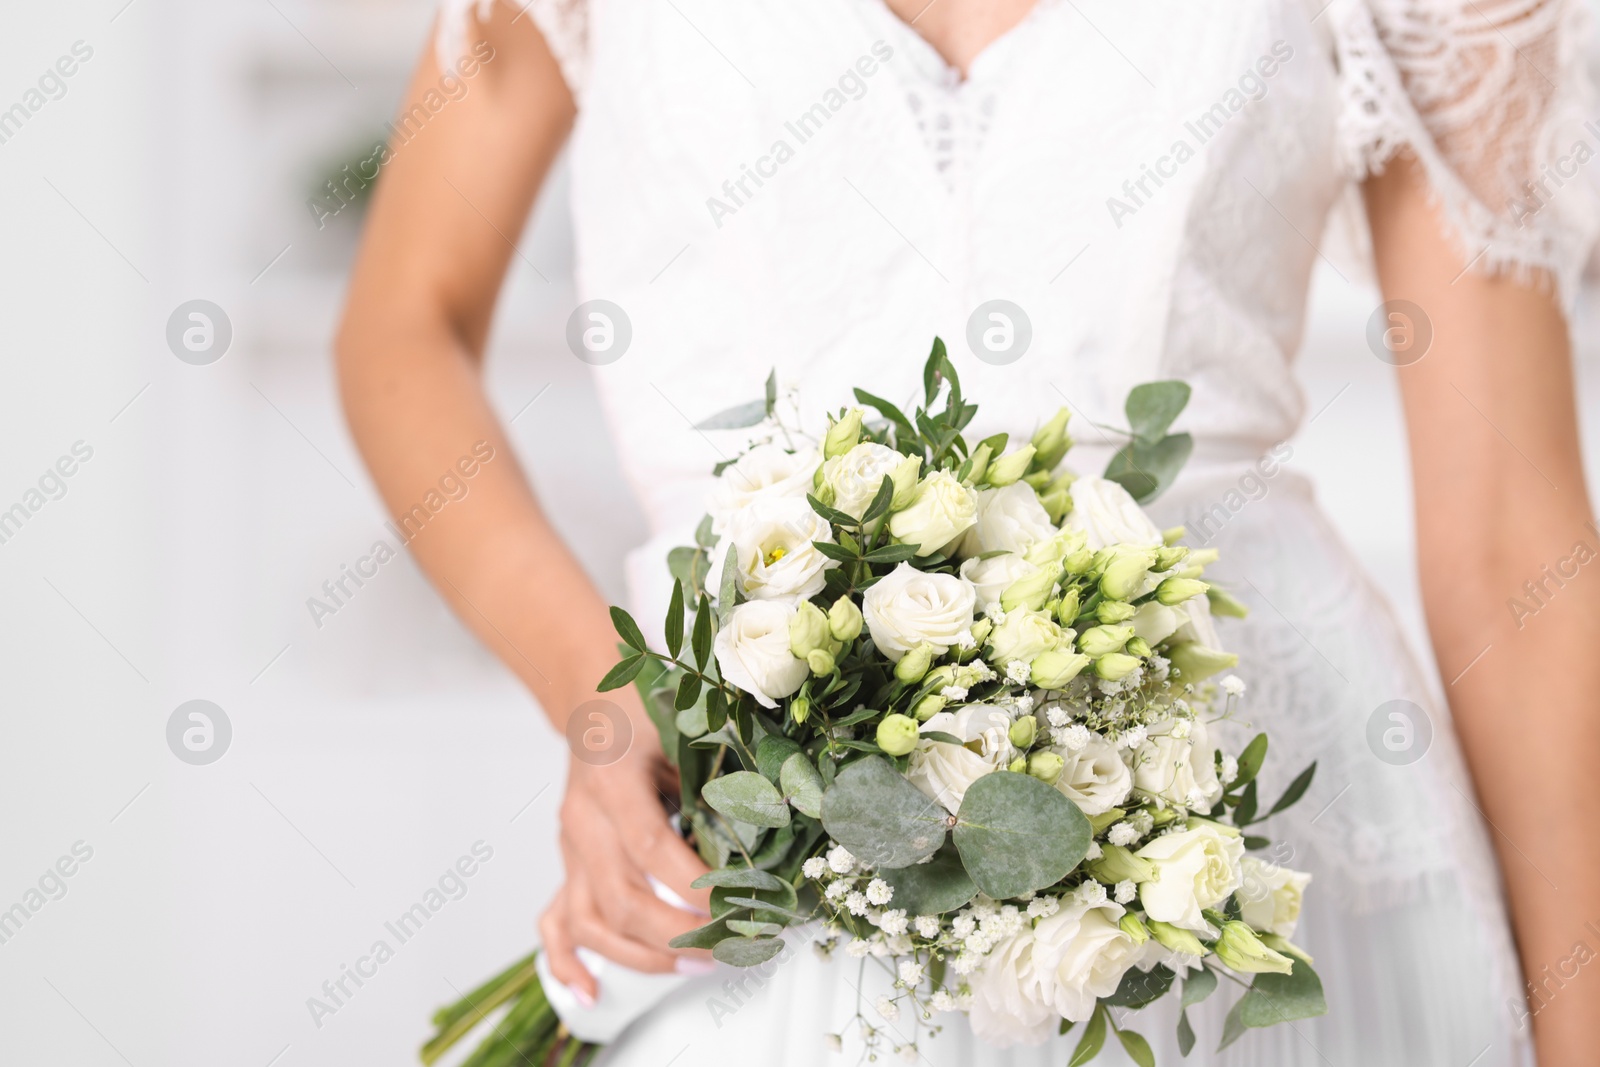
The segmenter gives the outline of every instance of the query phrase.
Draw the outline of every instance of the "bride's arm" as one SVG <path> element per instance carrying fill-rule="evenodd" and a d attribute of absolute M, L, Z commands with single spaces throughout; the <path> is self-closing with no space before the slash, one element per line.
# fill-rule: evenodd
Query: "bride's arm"
<path fill-rule="evenodd" d="M 469 91 L 440 110 L 411 141 L 393 147 L 374 198 L 337 343 L 339 377 L 348 421 L 387 507 L 399 518 L 484 440 L 496 456 L 474 475 L 470 493 L 433 517 L 409 546 L 443 598 L 537 697 L 558 733 L 618 657 L 606 605 L 544 516 L 484 393 L 482 354 L 498 292 L 532 202 L 574 119 L 574 102 L 541 35 L 509 5 L 498 5 L 482 32 L 495 51 L 469 83 Z M 703 907 L 706 895 L 687 886 L 705 868 L 669 828 L 652 778 L 655 730 L 629 689 L 609 694 L 633 719 L 634 746 L 625 758 L 604 768 L 572 760 L 561 815 L 568 882 L 540 926 L 556 975 L 592 996 L 595 985 L 571 954 L 574 945 L 587 945 L 636 970 L 672 970 L 678 958 L 665 942 L 701 921 L 654 898 L 645 871 Z M 419 101 L 441 78 L 430 47 L 405 98 Z"/>
<path fill-rule="evenodd" d="M 1475 784 L 1460 783 L 1490 821 L 1504 871 L 1524 970 L 1545 1003 L 1533 1020 L 1541 1067 L 1589 1065 L 1600 1042 L 1600 969 L 1574 964 L 1576 943 L 1592 944 L 1600 922 L 1600 834 L 1596 834 L 1596 786 L 1600 763 L 1600 563 L 1591 562 L 1599 545 L 1581 463 L 1568 332 L 1560 307 L 1548 290 L 1463 271 L 1465 264 L 1448 243 L 1416 166 L 1398 160 L 1364 189 L 1384 297 L 1410 300 L 1425 310 L 1434 332 L 1432 347 L 1421 361 L 1399 369 L 1411 450 L 1422 593 L 1437 660 Z M 1536 601 L 1527 593 L 1527 582 L 1545 586 Z M 1558 567 L 1570 576 L 1549 581 Z"/>

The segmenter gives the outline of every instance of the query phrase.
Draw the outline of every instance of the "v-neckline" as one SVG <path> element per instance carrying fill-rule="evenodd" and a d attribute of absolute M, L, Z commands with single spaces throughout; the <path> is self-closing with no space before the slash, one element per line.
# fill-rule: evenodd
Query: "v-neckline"
<path fill-rule="evenodd" d="M 878 8 L 882 15 L 898 27 L 903 37 L 914 40 L 917 46 L 941 68 L 946 84 L 959 88 L 965 87 L 979 68 L 987 66 L 993 56 L 1006 50 L 1039 15 L 1042 9 L 1051 4 L 1052 0 L 1034 0 L 1028 9 L 1017 22 L 988 41 L 972 56 L 964 69 L 953 63 L 926 37 L 915 26 L 916 19 L 906 20 L 889 5 L 888 0 L 865 0 L 871 5 Z M 929 7 L 939 0 L 930 0 Z"/>

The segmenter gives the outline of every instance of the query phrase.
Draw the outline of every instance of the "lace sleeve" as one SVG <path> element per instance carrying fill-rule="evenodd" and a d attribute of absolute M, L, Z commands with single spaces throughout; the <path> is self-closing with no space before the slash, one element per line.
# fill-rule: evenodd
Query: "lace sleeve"
<path fill-rule="evenodd" d="M 1345 164 L 1356 179 L 1379 171 L 1398 150 L 1410 149 L 1423 165 L 1433 194 L 1472 269 L 1528 276 L 1547 271 L 1565 298 L 1576 291 L 1600 225 L 1600 125 L 1587 119 L 1591 93 L 1584 57 L 1587 23 L 1583 5 L 1575 0 L 1334 0 L 1330 8 L 1342 96 L 1339 141 Z"/>
<path fill-rule="evenodd" d="M 575 100 L 580 97 L 587 59 L 588 0 L 530 0 L 524 9 L 521 3 L 511 5 L 525 11 L 539 29 L 558 64 Z M 453 69 L 464 51 L 470 22 L 475 18 L 486 18 L 496 0 L 440 0 L 440 15 L 436 41 L 436 53 L 441 69 Z"/>

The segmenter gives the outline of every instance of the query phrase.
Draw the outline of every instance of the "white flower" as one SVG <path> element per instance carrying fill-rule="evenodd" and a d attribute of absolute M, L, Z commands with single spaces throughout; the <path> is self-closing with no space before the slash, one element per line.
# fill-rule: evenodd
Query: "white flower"
<path fill-rule="evenodd" d="M 712 519 L 712 531 L 719 536 L 725 533 L 729 519 L 737 512 L 758 501 L 792 498 L 803 501 L 812 488 L 813 477 L 822 456 L 813 449 L 790 453 L 774 443 L 755 446 L 724 471 L 709 496 L 707 509 Z"/>
<path fill-rule="evenodd" d="M 923 966 L 913 960 L 902 960 L 899 964 L 897 969 L 899 980 L 909 987 L 916 987 L 923 980 Z"/>
<path fill-rule="evenodd" d="M 1152 919 L 1196 931 L 1205 931 L 1208 925 L 1200 913 L 1221 903 L 1240 886 L 1244 847 L 1242 839 L 1208 822 L 1196 821 L 1191 828 L 1157 836 L 1134 854 L 1152 863 L 1156 877 L 1140 884 L 1140 900 L 1147 915 Z"/>
<path fill-rule="evenodd" d="M 1160 546 L 1163 542 L 1162 533 L 1120 484 L 1096 476 L 1085 476 L 1075 479 L 1070 488 L 1073 507 L 1064 524 L 1067 528 L 1083 531 L 1087 537 L 1087 547 L 1097 551 L 1110 545 L 1121 544 Z"/>
<path fill-rule="evenodd" d="M 1040 1045 L 1055 1034 L 1059 1023 L 1058 1015 L 1040 994 L 1039 984 L 1035 977 L 1035 930 L 1026 927 L 1000 943 L 970 971 L 963 968 L 972 966 L 965 953 L 954 960 L 951 967 L 959 973 L 969 973 L 972 998 L 970 1021 L 975 1036 L 996 1047 L 1006 1048 L 1016 1044 Z"/>
<path fill-rule="evenodd" d="M 805 499 L 777 498 L 760 500 L 730 515 L 723 540 L 735 546 L 739 586 L 751 600 L 776 599 L 796 601 L 814 596 L 824 588 L 826 570 L 839 565 L 816 549 L 815 541 L 833 542 L 832 526 L 813 511 Z M 709 590 L 721 589 L 723 568 L 727 559 L 726 543 L 714 549 L 706 583 Z"/>
<path fill-rule="evenodd" d="M 1104 853 L 1101 844 L 1097 841 L 1091 840 L 1086 851 L 1085 858 L 1091 861 L 1096 860 L 1102 857 Z"/>
<path fill-rule="evenodd" d="M 917 556 L 931 555 L 948 546 L 972 527 L 976 519 L 976 493 L 961 483 L 949 471 L 934 471 L 922 479 L 910 503 L 902 510 L 892 515 L 889 524 L 890 533 L 900 542 L 917 545 Z"/>
<path fill-rule="evenodd" d="M 877 493 L 885 476 L 892 476 L 908 457 L 886 446 L 872 442 L 860 442 L 841 455 L 824 461 L 820 480 L 833 492 L 832 507 L 859 520 Z"/>
<path fill-rule="evenodd" d="M 1210 613 L 1208 597 L 1198 596 L 1173 607 L 1180 618 L 1180 625 L 1173 635 L 1174 640 L 1179 643 L 1192 641 L 1214 650 L 1225 651 Z"/>
<path fill-rule="evenodd" d="M 991 608 L 1003 613 L 999 606 L 1002 593 L 1014 582 L 1037 573 L 1040 569 L 1017 554 L 1007 554 L 985 559 L 969 558 L 962 563 L 959 570 L 960 577 L 972 583 L 976 591 L 977 603 L 987 614 Z"/>
<path fill-rule="evenodd" d="M 1076 752 L 1084 748 L 1098 735 L 1093 734 L 1083 723 L 1074 723 L 1062 731 L 1061 745 L 1070 751 Z"/>
<path fill-rule="evenodd" d="M 1138 829 L 1125 820 L 1116 823 L 1110 828 L 1107 837 L 1110 844 L 1123 847 L 1133 844 L 1142 836 Z"/>
<path fill-rule="evenodd" d="M 1241 696 L 1246 690 L 1246 683 L 1236 675 L 1230 674 L 1221 679 L 1221 687 L 1228 696 L 1235 697 Z"/>
<path fill-rule="evenodd" d="M 844 906 L 852 913 L 858 916 L 864 916 L 868 912 L 870 905 L 866 895 L 858 891 L 852 891 L 845 897 Z"/>
<path fill-rule="evenodd" d="M 996 551 L 1005 551 L 1019 556 L 1036 543 L 1054 537 L 1057 531 L 1032 486 L 1020 481 L 1003 488 L 980 490 L 977 495 L 975 522 L 963 537 L 959 550 L 962 556 L 973 557 Z"/>
<path fill-rule="evenodd" d="M 1131 880 L 1125 879 L 1117 883 L 1114 889 L 1114 898 L 1117 903 L 1125 905 L 1130 903 L 1136 899 L 1138 892 L 1137 884 Z"/>
<path fill-rule="evenodd" d="M 733 608 L 714 641 L 715 656 L 722 677 L 741 690 L 754 696 L 763 707 L 775 709 L 778 700 L 794 694 L 809 674 L 808 665 L 790 652 L 789 622 L 797 612 L 794 604 L 771 600 L 750 600 Z"/>
<path fill-rule="evenodd" d="M 893 898 L 893 888 L 881 878 L 875 878 L 870 881 L 866 890 L 867 899 L 873 904 L 880 906 L 886 904 Z"/>
<path fill-rule="evenodd" d="M 1056 788 L 1071 800 L 1087 815 L 1100 815 L 1121 803 L 1133 788 L 1133 778 L 1116 747 L 1103 737 L 1085 730 L 1088 736 L 1084 744 L 1076 750 L 1063 746 L 1053 750 L 1063 759 L 1063 769 L 1055 784 Z"/>
<path fill-rule="evenodd" d="M 891 909 L 883 912 L 879 915 L 876 923 L 885 934 L 897 938 L 905 934 L 908 927 L 907 915 L 904 909 Z"/>
<path fill-rule="evenodd" d="M 1154 648 L 1172 635 L 1184 620 L 1175 609 L 1151 600 L 1140 607 L 1128 621 L 1133 628 L 1135 636 L 1141 638 Z"/>
<path fill-rule="evenodd" d="M 972 628 L 975 594 L 971 584 L 953 575 L 923 572 L 902 561 L 892 572 L 875 583 L 863 595 L 863 615 L 875 646 L 895 663 L 909 650 L 926 642 L 941 655 L 957 644 L 959 636 Z"/>
<path fill-rule="evenodd" d="M 806 860 L 802 866 L 802 873 L 807 879 L 816 880 L 821 879 L 828 869 L 827 862 L 823 857 L 815 856 Z"/>
<path fill-rule="evenodd" d="M 1035 899 L 1028 904 L 1027 915 L 1031 918 L 1047 917 L 1059 910 L 1060 902 L 1058 898 L 1051 896 L 1044 896 Z"/>
<path fill-rule="evenodd" d="M 837 1053 L 842 1052 L 843 1048 L 842 1037 L 838 1034 L 830 1033 L 825 1035 L 825 1045 L 831 1051 Z"/>
<path fill-rule="evenodd" d="M 1290 938 L 1294 935 L 1300 913 L 1303 893 L 1313 877 L 1309 874 L 1288 869 L 1245 855 L 1241 861 L 1242 885 L 1237 896 L 1242 920 L 1256 930 Z"/>
<path fill-rule="evenodd" d="M 869 940 L 857 938 L 850 941 L 846 946 L 845 952 L 850 958 L 862 959 L 870 955 L 873 947 Z"/>
<path fill-rule="evenodd" d="M 842 875 L 850 873 L 853 869 L 856 861 L 852 854 L 842 846 L 836 844 L 831 847 L 827 854 L 827 861 L 830 868 L 834 873 Z"/>
<path fill-rule="evenodd" d="M 994 626 L 987 641 L 990 657 L 993 662 L 1005 664 L 1018 660 L 1028 663 L 1044 652 L 1056 648 L 1062 644 L 1064 633 L 1047 612 L 1022 609 L 1007 612 L 1005 620 Z"/>
<path fill-rule="evenodd" d="M 1230 784 L 1237 778 L 1239 770 L 1237 758 L 1229 754 L 1225 754 L 1222 759 L 1221 767 L 1219 773 L 1219 778 L 1225 785 Z"/>
<path fill-rule="evenodd" d="M 1169 732 L 1171 737 L 1175 739 L 1184 739 L 1189 737 L 1191 730 L 1190 721 L 1180 718 L 1173 721 Z"/>
<path fill-rule="evenodd" d="M 909 756 L 907 779 L 932 800 L 936 800 L 952 814 L 957 813 L 967 788 L 980 777 L 1003 769 L 1014 756 L 1008 735 L 1012 719 L 1005 710 L 982 704 L 972 704 L 953 712 L 939 712 L 928 719 L 921 729 L 925 732 L 943 732 L 961 738 L 963 745 L 923 739 Z"/>
<path fill-rule="evenodd" d="M 946 1012 L 957 1010 L 956 998 L 943 988 L 936 990 L 930 999 L 930 1005 L 935 1011 Z"/>
<path fill-rule="evenodd" d="M 1143 950 L 1117 925 L 1124 912 L 1123 907 L 1103 901 L 1098 904 L 1082 902 L 1063 907 L 1060 912 L 1037 923 L 1030 970 L 1023 979 L 1038 999 L 1049 1005 L 1054 1014 L 1079 1023 L 1090 1018 L 1099 998 L 1114 994 L 1127 970 L 1138 960 Z"/>
<path fill-rule="evenodd" d="M 940 934 L 940 921 L 938 917 L 927 915 L 918 915 L 913 922 L 918 934 L 925 939 L 934 939 Z"/>
<path fill-rule="evenodd" d="M 1097 907 L 1104 904 L 1107 899 L 1107 891 L 1103 884 L 1094 880 L 1090 880 L 1083 883 L 1079 889 L 1079 899 L 1084 903 L 1092 907 Z"/>
<path fill-rule="evenodd" d="M 1147 795 L 1160 797 L 1173 803 L 1207 810 L 1221 798 L 1223 788 L 1216 771 L 1215 751 L 1204 720 L 1197 718 L 1193 720 L 1169 720 L 1150 728 L 1145 740 L 1133 749 L 1133 781 L 1136 788 Z M 1179 722 L 1187 724 L 1187 736 L 1178 736 L 1174 729 Z"/>
<path fill-rule="evenodd" d="M 1119 733 L 1117 740 L 1117 744 L 1119 748 L 1136 749 L 1145 742 L 1148 734 L 1147 728 L 1142 724 L 1137 724 Z"/>
<path fill-rule="evenodd" d="M 832 901 L 836 901 L 846 895 L 850 890 L 849 883 L 842 881 L 835 881 L 827 886 L 825 893 L 828 900 Z"/>
<path fill-rule="evenodd" d="M 976 928 L 976 920 L 971 914 L 962 913 L 953 920 L 951 925 L 952 933 L 957 937 L 963 939 L 971 934 Z"/>
<path fill-rule="evenodd" d="M 902 1061 L 909 1063 L 915 1063 L 920 1057 L 919 1050 L 915 1044 L 906 1044 L 901 1046 L 896 1050 Z"/>
<path fill-rule="evenodd" d="M 900 1007 L 890 998 L 886 996 L 880 996 L 877 1000 L 875 1006 L 878 1013 L 886 1020 L 891 1022 L 899 1018 Z"/>
<path fill-rule="evenodd" d="M 1031 670 L 1029 663 L 1019 659 L 1013 659 L 1006 664 L 1006 678 L 1017 685 L 1025 685 L 1029 681 Z"/>

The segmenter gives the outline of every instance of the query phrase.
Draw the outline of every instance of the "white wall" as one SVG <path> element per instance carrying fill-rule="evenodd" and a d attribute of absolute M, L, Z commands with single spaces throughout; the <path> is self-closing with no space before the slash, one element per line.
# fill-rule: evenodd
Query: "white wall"
<path fill-rule="evenodd" d="M 355 230 L 345 218 L 319 232 L 303 204 L 316 172 L 386 118 L 429 20 L 427 0 L 205 4 L 195 0 L 75 0 L 12 6 L 0 37 L 0 106 L 5 106 L 78 39 L 95 55 L 0 153 L 6 224 L 0 250 L 5 361 L 0 399 L 0 507 L 9 506 L 79 439 L 94 455 L 0 552 L 0 648 L 6 684 L 0 726 L 0 905 L 8 908 L 80 839 L 94 854 L 0 951 L 0 1062 L 186 1066 L 407 1062 L 432 1008 L 531 944 L 533 919 L 555 883 L 552 823 L 563 765 L 531 702 L 446 612 L 409 560 L 395 561 L 319 629 L 304 601 L 381 535 L 382 514 L 339 418 L 327 350 Z M 618 556 L 641 532 L 637 510 L 618 489 L 585 368 L 558 348 L 570 292 L 570 240 L 558 176 L 522 244 L 546 282 L 518 260 L 492 347 L 493 393 L 508 418 L 549 385 L 512 429 L 547 505 L 605 591 L 619 595 Z M 1362 332 L 1376 296 L 1321 275 L 1302 374 L 1314 410 L 1334 401 L 1294 444 L 1340 528 L 1417 628 L 1405 459 L 1391 373 L 1367 352 Z M 305 1003 L 479 839 L 495 849 L 461 900 L 451 903 L 333 1017 L 314 1027 Z M 210 367 L 179 363 L 163 339 L 172 308 L 198 296 L 221 304 L 234 324 L 233 348 Z M 224 708 L 235 732 L 227 756 L 209 767 L 182 764 L 166 746 L 166 722 L 178 704 L 201 697 Z M 1583 361 L 1585 413 L 1600 411 L 1594 360 Z"/>

